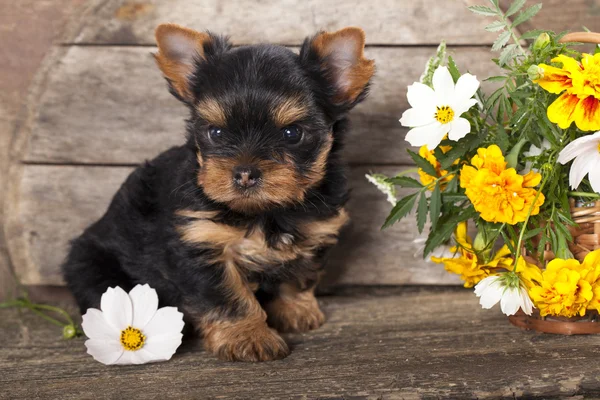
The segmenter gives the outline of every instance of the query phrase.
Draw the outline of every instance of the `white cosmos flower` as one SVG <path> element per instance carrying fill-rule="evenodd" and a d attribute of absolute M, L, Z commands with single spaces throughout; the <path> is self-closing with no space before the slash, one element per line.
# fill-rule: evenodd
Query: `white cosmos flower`
<path fill-rule="evenodd" d="M 475 286 L 475 295 L 480 298 L 480 305 L 485 309 L 489 309 L 499 302 L 503 313 L 509 316 L 516 314 L 520 307 L 526 315 L 531 315 L 534 307 L 526 288 L 515 273 L 508 273 L 486 277 Z"/>
<path fill-rule="evenodd" d="M 176 307 L 165 307 L 158 309 L 158 297 L 156 291 L 145 284 L 134 287 L 128 294 L 120 287 L 108 288 L 101 298 L 101 310 L 90 308 L 83 317 L 82 328 L 89 339 L 85 343 L 89 354 L 96 360 L 104 364 L 139 364 L 169 360 L 181 343 L 183 325 L 183 314 L 177 311 Z"/>
<path fill-rule="evenodd" d="M 435 149 L 447 133 L 450 140 L 458 141 L 469 133 L 471 128 L 467 119 L 459 117 L 476 104 L 477 100 L 473 98 L 480 84 L 476 77 L 468 73 L 461 76 L 455 84 L 447 67 L 441 66 L 435 70 L 432 81 L 433 89 L 422 83 L 416 82 L 409 86 L 407 95 L 408 101 L 412 108 L 405 111 L 400 120 L 401 124 L 412 128 L 407 134 L 406 139 L 411 145 L 419 147 L 425 145 L 430 150 Z"/>
<path fill-rule="evenodd" d="M 571 166 L 569 176 L 569 182 L 572 189 L 577 189 L 584 177 L 589 174 L 589 180 L 592 188 L 595 192 L 600 193 L 600 131 L 593 134 L 581 137 L 568 144 L 559 154 L 558 161 L 563 165 L 574 159 L 575 159 Z"/>

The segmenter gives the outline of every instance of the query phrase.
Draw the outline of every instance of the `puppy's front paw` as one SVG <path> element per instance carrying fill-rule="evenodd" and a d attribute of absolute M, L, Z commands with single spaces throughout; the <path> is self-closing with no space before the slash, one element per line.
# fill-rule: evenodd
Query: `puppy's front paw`
<path fill-rule="evenodd" d="M 289 348 L 285 342 L 276 331 L 268 327 L 264 321 L 250 321 L 244 320 L 242 321 L 232 322 L 222 321 L 207 325 L 204 329 L 204 344 L 207 350 L 211 352 L 221 359 L 229 361 L 244 361 L 251 362 L 276 360 L 285 358 L 289 353 Z"/>
<path fill-rule="evenodd" d="M 266 307 L 269 325 L 281 332 L 305 332 L 321 327 L 325 321 L 325 316 L 321 310 L 315 297 L 312 292 L 301 292 L 292 297 L 279 297 L 270 302 Z"/>

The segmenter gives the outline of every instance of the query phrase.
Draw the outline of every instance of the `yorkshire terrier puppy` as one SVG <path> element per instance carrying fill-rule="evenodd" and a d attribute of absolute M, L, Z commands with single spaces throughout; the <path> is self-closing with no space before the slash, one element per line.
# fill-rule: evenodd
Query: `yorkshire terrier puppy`
<path fill-rule="evenodd" d="M 83 313 L 89 307 L 99 307 L 101 295 L 110 287 L 120 286 L 127 291 L 140 282 L 156 289 L 162 305 L 176 306 L 184 313 L 186 321 L 201 332 L 206 349 L 225 360 L 260 361 L 279 359 L 289 355 L 289 348 L 277 332 L 302 332 L 321 327 L 325 319 L 314 294 L 328 249 L 336 243 L 338 233 L 349 217 L 343 207 L 348 194 L 345 170 L 340 151 L 347 128 L 347 113 L 366 96 L 375 61 L 363 58 L 365 40 L 363 30 L 349 27 L 333 33 L 322 32 L 305 40 L 298 54 L 280 45 L 254 45 L 233 48 L 226 38 L 165 23 L 156 29 L 158 52 L 154 55 L 173 95 L 189 108 L 186 144 L 168 150 L 133 171 L 115 195 L 105 215 L 74 240 L 62 272 Z"/>

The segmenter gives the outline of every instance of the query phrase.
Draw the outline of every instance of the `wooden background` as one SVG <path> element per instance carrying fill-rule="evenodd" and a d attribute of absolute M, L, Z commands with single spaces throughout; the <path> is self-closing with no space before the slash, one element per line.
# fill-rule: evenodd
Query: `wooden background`
<path fill-rule="evenodd" d="M 67 8 L 56 9 L 49 0 L 36 3 L 65 23 L 51 29 L 60 33 L 40 58 L 19 62 L 37 70 L 27 92 L 19 91 L 19 106 L 0 126 L 0 167 L 2 231 L 0 237 L 0 279 L 6 283 L 11 268 L 26 285 L 62 285 L 59 269 L 68 241 L 102 215 L 112 195 L 135 165 L 175 144 L 183 143 L 185 110 L 168 92 L 152 58 L 154 26 L 162 22 L 175 22 L 197 29 L 229 34 L 236 45 L 269 41 L 293 47 L 320 29 L 334 30 L 351 25 L 361 26 L 367 33 L 367 56 L 376 60 L 378 70 L 370 98 L 352 113 L 353 128 L 345 154 L 350 164 L 353 196 L 349 207 L 353 223 L 333 257 L 328 283 L 332 285 L 363 284 L 385 285 L 408 284 L 453 284 L 458 282 L 438 265 L 423 261 L 413 240 L 417 237 L 414 221 L 407 220 L 382 233 L 379 228 L 391 205 L 364 178 L 365 172 L 393 173 L 410 167 L 406 153 L 405 130 L 397 121 L 407 107 L 405 87 L 420 76 L 425 62 L 441 39 L 445 39 L 463 72 L 469 70 L 481 79 L 497 72 L 489 49 L 495 37 L 482 28 L 491 21 L 467 12 L 466 5 L 483 4 L 485 0 L 384 0 L 368 2 L 361 0 L 282 0 L 207 0 L 201 1 L 171 0 L 136 2 L 117 0 L 54 1 Z M 600 4 L 598 0 L 542 0 L 543 10 L 525 28 L 580 29 L 582 25 L 600 32 Z M 6 96 L 4 105 L 17 101 Z"/>

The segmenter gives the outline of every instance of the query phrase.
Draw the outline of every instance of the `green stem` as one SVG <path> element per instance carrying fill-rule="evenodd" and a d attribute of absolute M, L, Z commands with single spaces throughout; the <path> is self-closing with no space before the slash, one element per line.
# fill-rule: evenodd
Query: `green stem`
<path fill-rule="evenodd" d="M 57 313 L 61 315 L 67 320 L 69 325 L 74 325 L 74 323 L 72 319 L 68 313 L 62 309 L 57 307 L 48 305 L 40 304 L 32 304 L 32 308 L 39 309 L 48 310 Z"/>
<path fill-rule="evenodd" d="M 517 267 L 519 258 L 520 258 L 523 239 L 529 219 L 537 201 L 549 177 L 548 173 L 544 178 L 529 209 L 521 230 L 519 236 L 516 249 L 515 262 L 513 272 L 516 272 Z"/>
<path fill-rule="evenodd" d="M 60 327 L 64 327 L 66 325 L 65 324 L 51 317 L 36 309 L 32 307 L 26 307 L 28 308 L 37 315 L 46 320 Z"/>
<path fill-rule="evenodd" d="M 582 192 L 570 191 L 572 192 L 568 192 L 569 196 L 582 197 L 596 198 L 600 198 L 600 194 L 594 193 L 590 193 Z"/>

